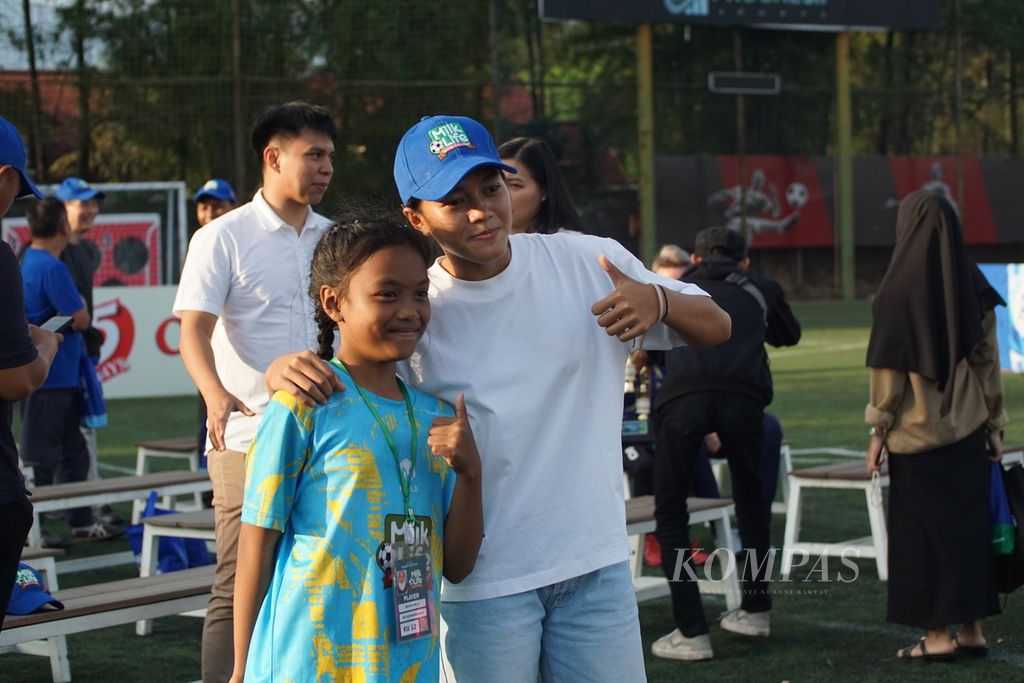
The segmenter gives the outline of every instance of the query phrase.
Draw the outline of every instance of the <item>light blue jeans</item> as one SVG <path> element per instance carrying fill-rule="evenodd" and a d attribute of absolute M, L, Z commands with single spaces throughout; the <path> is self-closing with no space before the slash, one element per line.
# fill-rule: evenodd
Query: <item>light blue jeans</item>
<path fill-rule="evenodd" d="M 545 683 L 580 683 L 584 682 L 639 683 L 646 681 L 637 606 L 628 563 L 622 562 L 558 583 L 522 593 L 492 599 L 461 602 L 442 601 L 442 614 L 448 629 L 445 645 L 446 653 L 459 683 L 537 683 L 538 672 Z"/>

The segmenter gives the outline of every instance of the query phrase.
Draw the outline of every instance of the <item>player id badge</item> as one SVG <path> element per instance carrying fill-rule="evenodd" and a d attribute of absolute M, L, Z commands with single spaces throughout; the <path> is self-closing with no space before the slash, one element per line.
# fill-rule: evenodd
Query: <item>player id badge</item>
<path fill-rule="evenodd" d="M 427 556 L 421 555 L 394 561 L 393 573 L 394 579 L 392 592 L 396 641 L 400 644 L 437 633 L 432 573 Z"/>

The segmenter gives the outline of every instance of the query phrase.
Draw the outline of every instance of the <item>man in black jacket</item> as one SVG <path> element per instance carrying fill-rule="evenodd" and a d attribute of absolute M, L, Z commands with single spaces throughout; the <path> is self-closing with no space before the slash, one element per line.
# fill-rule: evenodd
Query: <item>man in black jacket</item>
<path fill-rule="evenodd" d="M 657 535 L 663 549 L 663 569 L 669 579 L 676 630 L 653 643 L 652 651 L 656 656 L 684 660 L 710 659 L 713 655 L 698 587 L 686 570 L 690 549 L 686 500 L 691 488 L 700 445 L 706 434 L 717 433 L 730 466 L 733 497 L 743 550 L 736 558 L 744 587 L 741 608 L 727 613 L 720 623 L 723 629 L 751 636 L 770 635 L 769 557 L 770 501 L 766 500 L 759 471 L 763 436 L 763 410 L 772 401 L 772 382 L 764 343 L 785 347 L 799 342 L 801 327 L 789 308 L 780 284 L 749 271 L 746 240 L 737 232 L 721 226 L 698 232 L 692 263 L 681 279 L 700 285 L 732 318 L 732 337 L 727 343 L 704 349 L 680 347 L 667 353 L 667 371 L 656 406 L 655 487 Z"/>

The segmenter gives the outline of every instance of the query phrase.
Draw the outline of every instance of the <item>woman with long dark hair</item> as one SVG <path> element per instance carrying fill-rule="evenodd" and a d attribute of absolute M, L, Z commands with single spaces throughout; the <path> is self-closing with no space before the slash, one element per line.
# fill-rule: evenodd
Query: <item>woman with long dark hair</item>
<path fill-rule="evenodd" d="M 1006 423 L 993 308 L 1004 303 L 966 253 L 959 219 L 948 201 L 929 191 L 915 191 L 903 199 L 898 212 L 896 244 L 889 266 L 875 297 L 867 363 L 870 370 L 870 399 L 864 414 L 871 433 L 866 462 L 869 473 L 879 469 L 888 451 L 890 484 L 889 570 L 887 620 L 926 630 L 926 635 L 897 654 L 908 661 L 951 660 L 957 653 L 981 656 L 988 652 L 981 619 L 1000 611 L 991 579 L 988 505 L 989 459 L 998 460 L 1002 452 L 1001 430 Z M 951 638 L 949 626 L 960 623 L 959 632 Z"/>
<path fill-rule="evenodd" d="M 534 233 L 549 234 L 561 231 L 585 232 L 554 155 L 548 144 L 538 138 L 518 137 L 505 142 L 497 148 L 502 162 L 516 169 L 516 174 L 502 173 L 508 186 L 513 206 L 512 233 Z"/>

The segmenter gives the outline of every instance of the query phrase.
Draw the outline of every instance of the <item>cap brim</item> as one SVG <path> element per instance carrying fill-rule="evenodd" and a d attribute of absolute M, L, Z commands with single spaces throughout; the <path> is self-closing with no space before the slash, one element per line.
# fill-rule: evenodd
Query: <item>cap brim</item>
<path fill-rule="evenodd" d="M 217 192 L 209 191 L 198 192 L 193 198 L 193 201 L 197 203 L 204 198 L 211 198 L 220 201 L 237 201 L 229 195 L 222 194 Z"/>
<path fill-rule="evenodd" d="M 43 199 L 43 194 L 38 188 L 28 177 L 25 173 L 18 171 L 22 181 L 21 191 L 17 197 L 18 198 L 32 195 L 41 200 Z"/>
<path fill-rule="evenodd" d="M 29 595 L 21 596 L 16 600 L 11 600 L 7 609 L 8 614 L 21 616 L 31 614 L 35 612 L 45 605 L 50 605 L 58 609 L 64 609 L 64 605 L 51 595 L 42 591 L 34 591 Z"/>
<path fill-rule="evenodd" d="M 518 173 L 516 168 L 492 159 L 477 157 L 458 157 L 459 163 L 449 164 L 408 197 L 402 199 L 406 202 L 413 197 L 428 201 L 439 201 L 452 191 L 467 174 L 480 167 L 491 166 L 510 173 Z"/>

